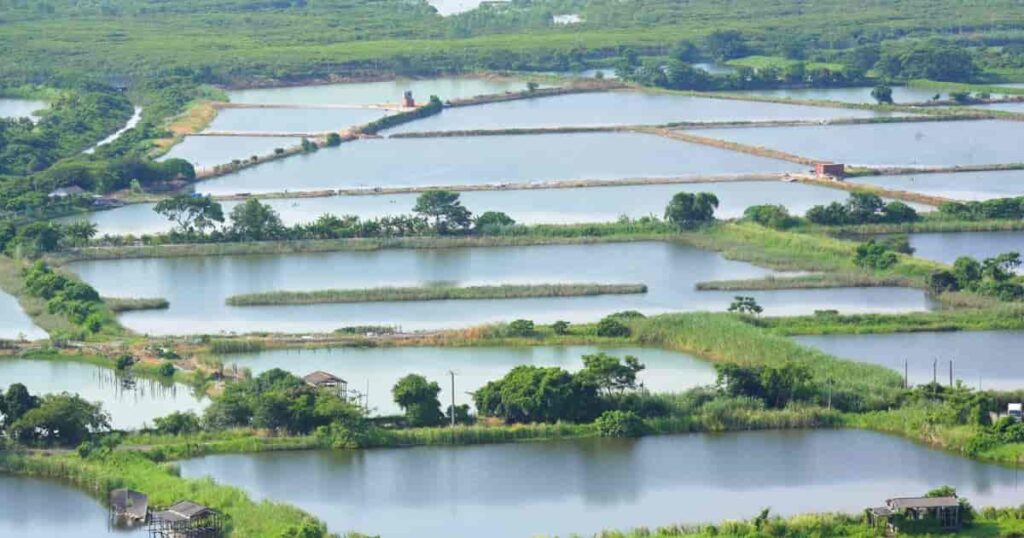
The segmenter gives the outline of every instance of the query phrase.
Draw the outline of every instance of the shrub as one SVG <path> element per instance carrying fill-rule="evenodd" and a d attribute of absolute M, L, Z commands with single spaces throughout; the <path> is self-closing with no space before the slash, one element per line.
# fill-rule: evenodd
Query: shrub
<path fill-rule="evenodd" d="M 508 332 L 510 336 L 521 337 L 529 337 L 535 335 L 535 326 L 533 321 L 524 319 L 518 319 L 511 322 L 508 327 Z"/>
<path fill-rule="evenodd" d="M 559 320 L 552 323 L 552 328 L 553 332 L 557 335 L 565 335 L 569 333 L 570 324 L 567 321 Z"/>
<path fill-rule="evenodd" d="M 637 437 L 643 434 L 645 429 L 645 425 L 640 417 L 631 411 L 610 410 L 605 412 L 596 419 L 594 423 L 602 437 Z"/>
<path fill-rule="evenodd" d="M 597 325 L 597 335 L 604 337 L 628 337 L 631 333 L 630 328 L 624 323 L 615 317 L 607 316 L 599 321 Z"/>
<path fill-rule="evenodd" d="M 164 362 L 158 367 L 157 372 L 159 376 L 166 377 L 171 377 L 174 375 L 175 371 L 174 365 L 170 362 Z"/>

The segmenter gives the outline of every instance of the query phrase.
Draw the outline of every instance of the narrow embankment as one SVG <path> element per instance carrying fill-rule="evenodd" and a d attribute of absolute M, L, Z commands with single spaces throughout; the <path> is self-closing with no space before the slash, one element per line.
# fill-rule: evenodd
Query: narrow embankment
<path fill-rule="evenodd" d="M 707 137 L 665 128 L 650 128 L 637 131 L 653 134 L 667 138 L 724 149 L 741 153 L 791 162 L 804 165 L 812 165 L 823 160 L 810 158 L 759 146 L 754 146 Z"/>
<path fill-rule="evenodd" d="M 751 291 L 805 289 L 841 288 L 858 287 L 914 287 L 920 284 L 911 279 L 899 276 L 878 276 L 866 274 L 842 273 L 832 273 L 828 274 L 814 274 L 792 277 L 776 276 L 754 279 L 726 280 L 698 282 L 695 288 L 701 291 Z"/>
<path fill-rule="evenodd" d="M 281 291 L 235 295 L 228 297 L 226 303 L 232 306 L 265 306 L 346 303 L 413 301 L 537 298 L 632 294 L 647 293 L 647 286 L 643 284 L 631 284 L 559 283 L 551 284 L 476 286 L 463 287 L 443 286 L 403 287 L 386 287 L 362 289 L 334 289 L 310 291 Z"/>
<path fill-rule="evenodd" d="M 149 310 L 159 310 L 169 308 L 169 300 L 162 298 L 133 298 L 103 297 L 102 301 L 107 304 L 111 311 L 120 313 L 121 312 Z"/>
<path fill-rule="evenodd" d="M 893 199 L 928 205 L 936 207 L 945 203 L 957 201 L 950 198 L 935 195 L 891 189 L 868 184 L 846 182 L 825 177 L 819 177 L 808 175 L 795 176 L 800 182 L 853 192 L 869 192 L 885 198 Z"/>

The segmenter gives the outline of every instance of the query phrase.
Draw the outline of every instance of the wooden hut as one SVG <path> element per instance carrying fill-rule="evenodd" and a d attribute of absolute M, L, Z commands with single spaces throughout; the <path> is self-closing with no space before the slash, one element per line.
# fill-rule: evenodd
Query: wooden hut
<path fill-rule="evenodd" d="M 904 497 L 887 499 L 884 507 L 871 508 L 866 511 L 871 524 L 876 526 L 883 525 L 888 533 L 898 533 L 899 522 L 920 521 L 933 518 L 943 529 L 954 530 L 960 527 L 960 505 L 958 497 L 954 495 L 937 497 Z"/>
<path fill-rule="evenodd" d="M 220 512 L 191 501 L 179 501 L 167 509 L 153 513 L 149 525 L 149 535 L 154 538 L 213 538 L 220 537 L 223 532 L 223 517 Z"/>
<path fill-rule="evenodd" d="M 308 385 L 318 389 L 326 388 L 334 391 L 343 398 L 347 396 L 347 382 L 340 378 L 324 371 L 315 371 L 303 377 L 303 379 Z"/>
<path fill-rule="evenodd" d="M 122 524 L 131 525 L 147 522 L 149 513 L 148 504 L 148 497 L 144 494 L 135 490 L 125 489 L 116 489 L 109 492 L 109 504 L 111 520 L 115 524 Z"/>

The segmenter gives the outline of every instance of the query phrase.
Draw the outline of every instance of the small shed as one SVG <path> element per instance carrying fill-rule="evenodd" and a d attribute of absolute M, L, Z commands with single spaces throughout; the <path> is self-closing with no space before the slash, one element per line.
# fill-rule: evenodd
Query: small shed
<path fill-rule="evenodd" d="M 406 107 L 412 108 L 416 106 L 412 91 L 410 90 L 406 90 L 403 95 L 403 105 Z"/>
<path fill-rule="evenodd" d="M 153 513 L 150 520 L 149 531 L 150 536 L 154 538 L 215 538 L 221 536 L 223 532 L 223 516 L 215 510 L 191 501 L 184 500 L 178 502 L 164 510 Z"/>
<path fill-rule="evenodd" d="M 307 385 L 320 389 L 325 388 L 332 389 L 337 392 L 340 396 L 344 397 L 347 393 L 347 382 L 344 380 L 332 374 L 322 371 L 315 371 L 303 377 Z"/>
<path fill-rule="evenodd" d="M 141 523 L 145 523 L 148 518 L 148 497 L 143 493 L 134 490 L 126 489 L 115 489 L 109 492 L 109 503 L 111 519 L 116 523 L 130 524 Z"/>
<path fill-rule="evenodd" d="M 53 190 L 48 194 L 48 198 L 55 199 L 59 199 L 77 195 L 82 195 L 86 193 L 84 189 L 76 185 L 72 185 L 68 187 L 63 187 Z"/>
<path fill-rule="evenodd" d="M 960 526 L 959 500 L 957 496 L 929 497 L 907 497 L 886 499 L 886 507 L 894 514 L 902 514 L 906 520 L 922 520 L 928 518 L 934 518 L 944 529 L 954 529 Z"/>
<path fill-rule="evenodd" d="M 839 178 L 843 177 L 845 174 L 845 165 L 841 163 L 823 162 L 816 162 L 814 170 L 816 175 L 820 177 L 829 176 Z"/>

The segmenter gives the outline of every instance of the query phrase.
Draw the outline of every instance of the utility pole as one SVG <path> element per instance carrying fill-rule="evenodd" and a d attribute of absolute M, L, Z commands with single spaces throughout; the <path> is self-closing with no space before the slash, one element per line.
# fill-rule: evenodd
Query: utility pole
<path fill-rule="evenodd" d="M 905 389 L 909 388 L 908 366 L 908 361 L 909 360 L 905 359 L 904 364 L 904 387 Z"/>
<path fill-rule="evenodd" d="M 454 428 L 456 419 L 455 398 L 455 375 L 454 371 L 449 371 L 451 382 L 451 404 L 450 411 L 451 427 Z"/>
<path fill-rule="evenodd" d="M 830 376 L 828 379 L 828 402 L 827 406 L 828 410 L 832 409 L 831 405 L 832 401 L 832 379 Z"/>
<path fill-rule="evenodd" d="M 953 383 L 953 362 L 952 358 L 949 362 L 949 385 L 952 389 Z"/>

